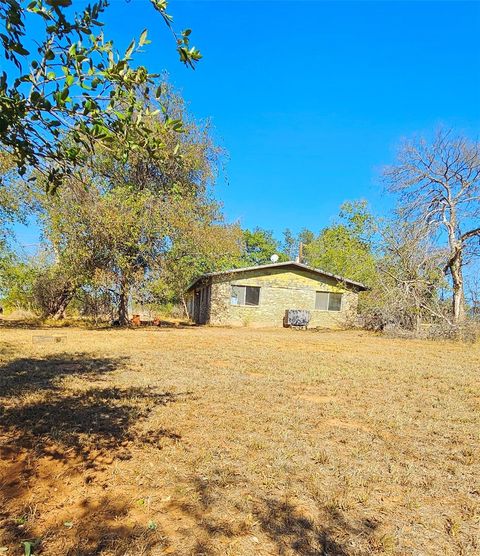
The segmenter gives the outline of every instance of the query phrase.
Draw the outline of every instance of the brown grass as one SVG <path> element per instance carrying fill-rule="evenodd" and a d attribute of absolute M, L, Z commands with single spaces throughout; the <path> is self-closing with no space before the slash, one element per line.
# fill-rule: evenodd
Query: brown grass
<path fill-rule="evenodd" d="M 31 338 L 40 331 L 27 328 L 0 328 L 0 548 L 8 547 L 7 555 L 23 554 L 22 541 L 31 541 L 36 554 L 78 556 L 109 555 L 265 555 L 348 556 L 374 554 L 427 555 L 479 555 L 480 506 L 479 393 L 480 346 L 389 339 L 361 332 L 306 332 L 283 330 L 218 329 L 206 328 L 113 330 L 62 329 L 63 343 L 34 343 Z M 43 329 L 41 335 L 60 333 Z"/>

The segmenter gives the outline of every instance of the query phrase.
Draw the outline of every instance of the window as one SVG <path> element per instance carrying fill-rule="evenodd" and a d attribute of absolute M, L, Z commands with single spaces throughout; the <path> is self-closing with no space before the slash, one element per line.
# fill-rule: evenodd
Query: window
<path fill-rule="evenodd" d="M 316 292 L 315 308 L 316 310 L 333 311 L 340 311 L 342 303 L 342 294 L 329 292 Z"/>
<path fill-rule="evenodd" d="M 232 285 L 231 300 L 231 304 L 234 305 L 244 305 L 245 303 L 245 287 Z"/>
<path fill-rule="evenodd" d="M 259 306 L 260 287 L 246 286 L 242 286 L 232 285 L 231 296 L 231 305 Z"/>
<path fill-rule="evenodd" d="M 316 298 L 315 309 L 320 310 L 328 310 L 328 303 L 329 293 L 327 292 L 316 292 Z"/>
<path fill-rule="evenodd" d="M 260 288 L 258 287 L 253 287 L 247 286 L 245 289 L 245 305 L 255 306 L 259 305 L 259 300 Z"/>
<path fill-rule="evenodd" d="M 342 298 L 342 294 L 334 293 L 330 293 L 329 296 L 329 301 L 328 310 L 331 311 L 339 311 L 341 310 Z"/>

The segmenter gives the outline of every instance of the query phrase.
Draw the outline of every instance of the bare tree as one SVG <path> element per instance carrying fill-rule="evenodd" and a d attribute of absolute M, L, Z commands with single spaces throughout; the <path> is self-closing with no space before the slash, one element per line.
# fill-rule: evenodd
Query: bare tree
<path fill-rule="evenodd" d="M 420 332 L 422 322 L 437 323 L 451 325 L 450 317 L 440 296 L 444 281 L 442 270 L 443 253 L 432 244 L 428 227 L 401 221 L 394 221 L 383 227 L 381 233 L 382 252 L 377 262 L 377 273 L 370 293 L 362 298 L 362 309 L 365 325 L 369 328 L 378 330 L 387 327 L 400 331 Z"/>
<path fill-rule="evenodd" d="M 451 277 L 453 289 L 452 311 L 454 323 L 459 322 L 465 318 L 463 268 L 469 257 L 478 255 L 480 243 L 480 144 L 459 136 L 454 136 L 451 130 L 440 130 L 431 144 L 423 139 L 405 142 L 399 150 L 396 164 L 385 169 L 383 175 L 389 190 L 398 194 L 401 205 L 400 214 L 408 220 L 427 224 L 438 241 L 445 242 L 447 249 L 444 271 Z"/>
<path fill-rule="evenodd" d="M 480 278 L 478 274 L 474 274 L 470 281 L 468 291 L 468 295 L 470 303 L 471 309 L 471 314 L 474 319 L 480 320 Z"/>
<path fill-rule="evenodd" d="M 398 222 L 385 227 L 382 231 L 384 250 L 383 256 L 378 262 L 379 279 L 392 302 L 397 305 L 404 316 L 403 324 L 409 317 L 411 326 L 418 332 L 423 318 L 436 321 L 445 321 L 451 323 L 443 308 L 439 293 L 443 285 L 443 275 L 441 269 L 444 258 L 443 253 L 432 244 L 428 226 L 402 222 Z"/>

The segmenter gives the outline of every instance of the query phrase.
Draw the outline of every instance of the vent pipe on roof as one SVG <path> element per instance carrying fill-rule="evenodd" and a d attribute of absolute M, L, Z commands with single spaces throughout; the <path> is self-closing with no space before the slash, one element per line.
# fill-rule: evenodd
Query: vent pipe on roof
<path fill-rule="evenodd" d="M 296 262 L 298 263 L 302 263 L 303 255 L 303 243 L 301 242 L 299 242 L 299 248 L 298 255 L 296 258 Z"/>

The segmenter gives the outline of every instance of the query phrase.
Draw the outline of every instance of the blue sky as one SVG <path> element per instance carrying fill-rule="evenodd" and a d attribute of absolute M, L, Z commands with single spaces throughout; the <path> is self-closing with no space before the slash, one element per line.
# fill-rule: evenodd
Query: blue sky
<path fill-rule="evenodd" d="M 147 65 L 151 71 L 167 70 L 174 85 L 184 94 L 195 117 L 212 119 L 217 140 L 228 152 L 226 179 L 220 180 L 216 190 L 229 220 L 238 220 L 246 227 L 262 226 L 278 234 L 287 227 L 297 230 L 304 226 L 316 231 L 330 223 L 342 201 L 366 197 L 378 213 L 387 209 L 391 201 L 382 193 L 376 177 L 381 166 L 392 161 L 395 148 L 401 138 L 416 133 L 429 133 L 442 123 L 477 138 L 480 127 L 480 2 L 314 1 L 191 1 L 171 0 L 170 7 L 177 28 L 193 28 L 192 40 L 205 56 L 194 72 L 179 64 L 172 39 L 147 0 L 112 0 L 106 19 L 105 33 L 123 48 L 147 26 L 152 43 L 138 61 Z"/>

